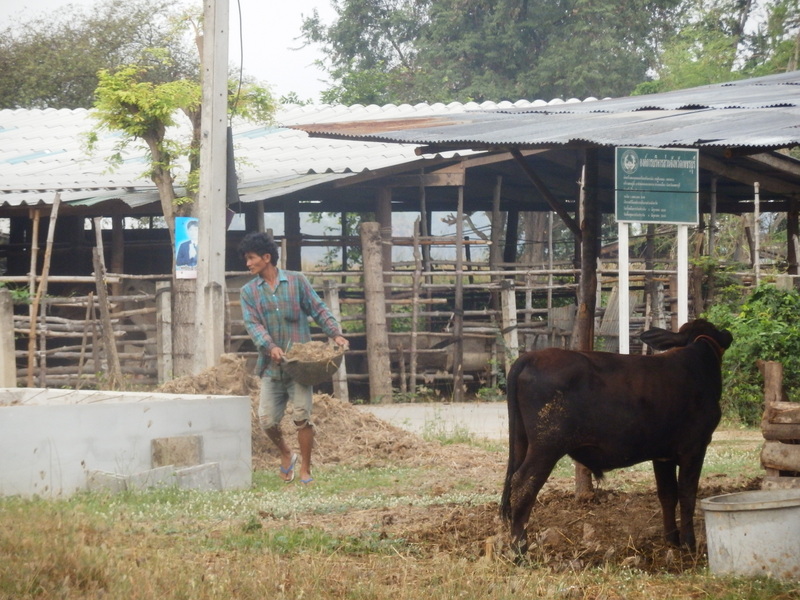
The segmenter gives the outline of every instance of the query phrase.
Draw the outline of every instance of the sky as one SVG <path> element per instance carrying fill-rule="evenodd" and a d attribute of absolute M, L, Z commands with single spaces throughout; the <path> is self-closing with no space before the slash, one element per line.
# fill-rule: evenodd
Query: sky
<path fill-rule="evenodd" d="M 314 61 L 323 57 L 318 48 L 309 47 L 298 49 L 303 45 L 296 39 L 300 34 L 302 19 L 311 15 L 314 9 L 318 10 L 323 22 L 330 23 L 336 15 L 328 0 L 230 0 L 229 10 L 231 17 L 229 63 L 238 68 L 241 55 L 245 73 L 269 85 L 273 92 L 279 97 L 295 91 L 301 99 L 319 100 L 319 93 L 326 88 L 325 73 L 314 66 Z M 11 17 L 26 20 L 70 4 L 88 6 L 94 4 L 96 0 L 26 0 L 23 4 L 9 0 L 0 0 L 0 22 L 6 22 Z M 239 17 L 241 11 L 241 37 L 243 52 L 240 52 Z"/>

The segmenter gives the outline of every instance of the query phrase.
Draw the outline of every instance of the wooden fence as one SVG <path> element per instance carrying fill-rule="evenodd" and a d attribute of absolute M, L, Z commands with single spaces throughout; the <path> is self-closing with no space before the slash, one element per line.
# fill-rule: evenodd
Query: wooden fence
<path fill-rule="evenodd" d="M 478 270 L 477 266 L 464 275 L 462 309 L 454 310 L 454 271 L 393 270 L 382 273 L 392 387 L 400 394 L 414 394 L 419 386 L 451 385 L 459 368 L 466 384 L 492 387 L 502 383 L 505 368 L 520 350 L 549 346 L 569 347 L 574 317 L 575 270 L 567 269 Z M 121 275 L 108 275 L 108 281 L 123 282 L 122 290 L 132 287 L 124 283 L 146 280 L 149 284 L 131 294 L 107 296 L 108 318 L 101 316 L 101 304 L 94 293 L 68 297 L 44 296 L 33 329 L 27 303 L 19 301 L 11 318 L 16 342 L 17 383 L 24 386 L 31 378 L 38 387 L 94 387 L 106 385 L 110 370 L 106 339 L 112 339 L 122 374 L 130 385 L 150 386 L 170 378 L 169 369 L 165 369 L 163 340 L 171 338 L 169 318 L 164 318 L 161 297 L 168 296 L 169 282 Z M 369 382 L 364 273 L 354 272 L 310 272 L 306 274 L 342 323 L 352 347 L 346 359 L 346 381 L 355 386 Z M 244 328 L 238 298 L 241 283 L 250 277 L 245 273 L 229 273 L 226 349 L 254 359 L 256 355 Z M 616 334 L 613 301 L 608 309 L 598 311 L 598 334 L 613 347 Z M 615 272 L 609 271 L 600 279 L 607 293 L 613 291 Z M 33 330 L 37 339 L 32 361 L 28 341 Z M 634 318 L 632 327 L 640 327 L 645 316 Z M 643 285 L 645 272 L 633 272 Z M 635 310 L 643 310 L 642 302 L 632 304 Z"/>

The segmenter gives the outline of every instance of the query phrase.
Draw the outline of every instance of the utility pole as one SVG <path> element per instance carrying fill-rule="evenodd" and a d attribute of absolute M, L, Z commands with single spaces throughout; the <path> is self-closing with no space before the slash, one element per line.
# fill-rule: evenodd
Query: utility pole
<path fill-rule="evenodd" d="M 226 218 L 227 118 L 227 75 L 229 28 L 229 0 L 205 0 L 201 64 L 202 88 L 200 168 L 200 187 L 198 201 L 199 239 L 198 250 L 195 329 L 197 337 L 194 371 L 198 372 L 216 364 L 224 350 Z"/>

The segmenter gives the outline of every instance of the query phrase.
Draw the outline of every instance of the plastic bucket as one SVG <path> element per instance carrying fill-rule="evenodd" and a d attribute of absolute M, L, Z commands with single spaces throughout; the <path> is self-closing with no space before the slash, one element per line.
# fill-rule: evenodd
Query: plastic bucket
<path fill-rule="evenodd" d="M 761 575 L 790 580 L 800 580 L 800 489 L 750 491 L 723 495 L 701 500 L 701 506 L 704 510 L 709 564 L 711 571 L 718 574 Z"/>

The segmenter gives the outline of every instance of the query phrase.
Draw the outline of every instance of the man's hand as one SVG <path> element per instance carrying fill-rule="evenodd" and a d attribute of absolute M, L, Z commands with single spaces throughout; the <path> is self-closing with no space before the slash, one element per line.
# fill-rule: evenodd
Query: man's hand
<path fill-rule="evenodd" d="M 349 348 L 349 342 L 342 336 L 340 335 L 333 338 L 334 343 L 346 350 L 347 349 Z"/>
<path fill-rule="evenodd" d="M 272 360 L 275 364 L 279 364 L 283 361 L 284 353 L 280 347 L 276 346 L 271 349 L 270 354 Z"/>

